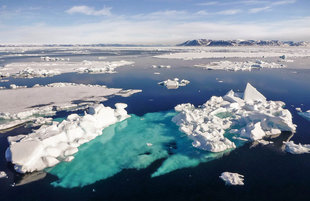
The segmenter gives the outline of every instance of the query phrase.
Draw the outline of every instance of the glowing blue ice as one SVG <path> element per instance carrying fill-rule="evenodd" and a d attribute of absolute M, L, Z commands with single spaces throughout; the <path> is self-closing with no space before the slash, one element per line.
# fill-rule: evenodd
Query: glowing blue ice
<path fill-rule="evenodd" d="M 70 162 L 63 162 L 52 168 L 47 170 L 50 173 L 57 176 L 59 180 L 51 184 L 58 186 L 69 188 L 88 185 L 100 180 L 110 177 L 120 172 L 124 169 L 140 169 L 145 168 L 155 161 L 162 158 L 166 158 L 162 165 L 151 176 L 153 177 L 165 174 L 181 168 L 197 166 L 199 163 L 208 161 L 222 156 L 225 152 L 217 153 L 213 153 L 197 149 L 192 146 L 191 142 L 185 134 L 180 132 L 177 127 L 171 120 L 176 113 L 174 112 L 159 112 L 147 114 L 141 117 L 133 115 L 129 119 L 111 126 L 103 130 L 103 134 L 90 142 L 79 147 L 79 152 L 75 155 L 75 159 Z M 241 146 L 243 142 L 231 139 L 237 146 Z"/>

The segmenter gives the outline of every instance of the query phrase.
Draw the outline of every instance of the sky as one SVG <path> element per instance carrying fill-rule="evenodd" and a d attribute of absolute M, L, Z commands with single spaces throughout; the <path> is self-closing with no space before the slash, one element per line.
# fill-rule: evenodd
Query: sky
<path fill-rule="evenodd" d="M 0 44 L 93 44 L 97 43 L 116 44 L 142 44 L 146 45 L 163 44 L 175 44 L 188 40 L 204 38 L 209 39 L 244 39 L 310 41 L 310 0 L 0 0 Z"/>

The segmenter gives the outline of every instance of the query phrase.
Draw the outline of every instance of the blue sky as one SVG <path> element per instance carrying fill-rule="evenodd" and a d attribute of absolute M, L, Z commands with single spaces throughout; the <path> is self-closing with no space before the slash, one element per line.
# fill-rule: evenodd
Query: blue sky
<path fill-rule="evenodd" d="M 269 39 L 292 40 L 310 40 L 310 0 L 304 0 L 86 0 L 0 0 L 0 43 L 35 43 L 39 44 L 46 43 L 115 43 L 138 44 L 172 44 L 195 38 L 226 39 Z"/>

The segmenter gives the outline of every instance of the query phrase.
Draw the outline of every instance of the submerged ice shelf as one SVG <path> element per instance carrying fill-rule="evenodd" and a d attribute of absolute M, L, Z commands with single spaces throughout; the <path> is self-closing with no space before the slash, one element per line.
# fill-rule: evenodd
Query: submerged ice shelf
<path fill-rule="evenodd" d="M 60 179 L 52 184 L 58 186 L 69 188 L 88 185 L 100 180 L 108 178 L 120 172 L 125 169 L 141 169 L 146 168 L 155 161 L 159 159 L 166 158 L 159 168 L 150 177 L 160 176 L 178 169 L 197 166 L 200 162 L 206 162 L 221 157 L 230 150 L 226 150 L 225 152 L 215 153 L 197 149 L 191 145 L 191 141 L 188 137 L 180 132 L 175 124 L 171 120 L 177 113 L 173 111 L 149 113 L 141 117 L 134 115 L 123 121 L 115 124 L 103 130 L 103 134 L 90 142 L 79 147 L 79 152 L 74 155 L 74 160 L 68 163 L 63 161 L 53 168 L 48 169 L 48 172 L 57 176 Z M 231 138 L 231 134 L 227 134 L 235 143 L 237 147 L 241 146 L 246 142 L 241 140 Z"/>

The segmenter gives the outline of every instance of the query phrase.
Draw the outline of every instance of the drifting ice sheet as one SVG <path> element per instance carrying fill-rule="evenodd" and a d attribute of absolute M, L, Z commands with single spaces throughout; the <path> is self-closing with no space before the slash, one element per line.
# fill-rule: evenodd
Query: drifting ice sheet
<path fill-rule="evenodd" d="M 73 83 L 53 83 L 45 86 L 36 85 L 32 88 L 19 88 L 12 90 L 0 90 L 0 96 L 5 98 L 0 98 L 0 129 L 3 129 L 15 126 L 24 122 L 34 120 L 39 116 L 52 115 L 57 111 L 62 110 L 73 109 L 81 107 L 82 108 L 90 104 L 105 101 L 107 96 L 116 95 L 127 97 L 135 93 L 141 92 L 141 90 L 124 90 L 116 88 L 107 88 L 106 86 L 77 84 Z M 79 103 L 74 103 L 74 101 L 79 101 Z"/>
<path fill-rule="evenodd" d="M 310 145 L 308 144 L 303 145 L 299 143 L 300 144 L 296 144 L 292 141 L 288 141 L 290 142 L 285 142 L 285 151 L 293 154 L 299 154 L 310 153 Z"/>
<path fill-rule="evenodd" d="M 227 185 L 244 185 L 244 176 L 240 174 L 236 173 L 227 172 L 223 172 L 220 177 L 225 183 Z"/>
<path fill-rule="evenodd" d="M 49 77 L 64 73 L 76 72 L 81 73 L 115 73 L 115 68 L 123 66 L 131 65 L 135 62 L 129 61 L 123 61 L 125 60 L 109 62 L 105 61 L 90 61 L 84 60 L 86 61 L 78 62 L 60 61 L 38 62 L 14 63 L 7 64 L 2 68 L 0 68 L 0 78 L 2 73 L 3 77 L 11 76 L 25 78 L 42 77 Z"/>
<path fill-rule="evenodd" d="M 284 103 L 279 101 L 266 101 L 264 96 L 256 90 L 253 86 L 248 83 L 242 99 L 231 90 L 223 97 L 213 97 L 200 107 L 196 108 L 189 103 L 177 105 L 174 109 L 180 113 L 172 119 L 179 127 L 180 131 L 186 133 L 193 141 L 193 146 L 205 150 L 213 152 L 220 152 L 229 149 L 235 148 L 235 144 L 224 136 L 226 130 L 231 130 L 234 126 L 238 126 L 238 130 L 233 133 L 239 133 L 240 137 L 247 138 L 251 140 L 259 140 L 266 136 L 278 134 L 282 131 L 289 131 L 294 132 L 296 127 L 292 122 L 292 115 L 287 109 L 283 109 Z"/>
<path fill-rule="evenodd" d="M 278 64 L 273 62 L 271 63 L 265 62 L 260 60 L 256 60 L 255 62 L 250 61 L 242 62 L 222 61 L 211 62 L 210 64 L 206 64 L 194 65 L 195 67 L 204 68 L 210 70 L 220 70 L 239 71 L 251 71 L 252 69 L 271 68 L 285 68 L 286 66 L 282 64 Z"/>
<path fill-rule="evenodd" d="M 117 103 L 114 109 L 100 105 L 94 107 L 90 107 L 88 113 L 83 116 L 79 116 L 76 114 L 69 115 L 66 120 L 62 121 L 61 123 L 57 122 L 53 122 L 53 124 L 49 126 L 43 126 L 29 135 L 21 135 L 10 137 L 8 139 L 10 145 L 6 151 L 6 159 L 14 164 L 14 169 L 18 172 L 23 173 L 43 170 L 45 168 L 54 166 L 61 161 L 68 161 L 72 160 L 72 155 L 78 152 L 78 147 L 87 142 L 102 134 L 102 130 L 110 125 L 123 120 L 129 117 L 125 109 L 128 105 L 121 103 Z"/>

